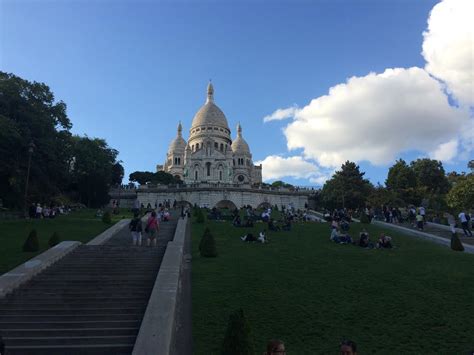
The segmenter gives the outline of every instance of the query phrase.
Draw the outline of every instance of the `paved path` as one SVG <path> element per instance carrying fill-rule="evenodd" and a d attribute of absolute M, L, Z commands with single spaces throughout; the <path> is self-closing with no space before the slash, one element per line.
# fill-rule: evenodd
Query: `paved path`
<path fill-rule="evenodd" d="M 132 350 L 168 240 L 172 240 L 176 226 L 176 221 L 161 223 L 157 247 L 132 247 L 128 229 L 124 229 L 106 243 L 98 246 L 83 245 L 61 260 L 35 277 L 16 291 L 0 301 L 0 332 L 6 345 L 7 353 L 11 355 L 18 354 L 130 354 Z"/>
<path fill-rule="evenodd" d="M 423 231 L 423 232 L 431 234 L 447 239 L 451 240 L 451 232 L 448 230 L 444 230 L 446 229 L 439 228 L 432 224 L 428 225 L 425 225 Z M 474 237 L 465 237 L 463 233 L 457 233 L 457 234 L 463 244 L 472 245 L 474 245 Z M 415 230 L 419 230 L 411 224 L 409 223 L 403 223 L 398 225 Z"/>

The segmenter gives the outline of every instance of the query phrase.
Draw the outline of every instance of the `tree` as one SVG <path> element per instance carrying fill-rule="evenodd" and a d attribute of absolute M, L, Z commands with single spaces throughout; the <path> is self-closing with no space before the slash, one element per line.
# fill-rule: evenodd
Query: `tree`
<path fill-rule="evenodd" d="M 474 175 L 470 174 L 461 178 L 457 182 L 448 193 L 446 197 L 447 204 L 451 207 L 458 210 L 468 210 L 474 208 Z"/>
<path fill-rule="evenodd" d="M 72 179 L 72 188 L 77 191 L 79 201 L 90 207 L 98 207 L 109 201 L 110 198 L 108 194 L 110 188 L 113 183 L 113 168 L 116 162 L 117 151 L 109 147 L 103 139 L 75 136 L 72 137 L 73 145 L 73 164 L 71 164 L 70 171 Z"/>
<path fill-rule="evenodd" d="M 449 189 L 449 183 L 447 178 L 442 164 L 440 161 L 425 158 L 412 161 L 410 165 L 414 172 L 416 177 L 417 187 L 425 187 L 427 192 L 431 194 L 442 194 L 446 193 Z"/>
<path fill-rule="evenodd" d="M 419 204 L 421 202 L 421 198 L 417 192 L 417 180 L 415 172 L 411 166 L 407 165 L 403 159 L 399 159 L 393 166 L 389 168 L 388 175 L 385 184 L 388 190 L 393 193 L 395 198 L 401 199 L 400 204 L 409 203 Z"/>
<path fill-rule="evenodd" d="M 206 228 L 199 245 L 199 248 L 201 256 L 206 257 L 216 257 L 217 255 L 216 245 L 215 240 L 212 234 L 209 229 L 210 228 Z"/>
<path fill-rule="evenodd" d="M 130 181 L 139 183 L 140 185 L 144 185 L 148 183 L 157 184 L 167 185 L 172 184 L 181 183 L 181 180 L 168 173 L 163 171 L 159 171 L 155 173 L 147 171 L 135 171 L 128 176 Z"/>
<path fill-rule="evenodd" d="M 283 182 L 283 181 L 278 180 L 271 183 L 271 185 L 269 186 L 278 188 L 280 187 L 289 188 L 293 188 L 294 186 L 288 183 Z"/>
<path fill-rule="evenodd" d="M 0 72 L 0 193 L 4 198 L 4 203 L 12 208 L 22 206 L 28 161 L 28 151 L 30 143 L 34 144 L 35 148 L 31 162 L 29 194 L 35 200 L 42 199 L 58 193 L 67 181 L 67 144 L 66 142 L 70 136 L 69 130 L 72 125 L 66 113 L 66 105 L 63 101 L 55 102 L 54 95 L 46 84 L 26 81 L 12 74 Z"/>
<path fill-rule="evenodd" d="M 321 198 L 325 207 L 330 208 L 342 207 L 353 208 L 363 207 L 365 204 L 368 196 L 373 187 L 368 180 L 363 178 L 365 174 L 364 172 L 360 172 L 359 168 L 360 167 L 353 162 L 347 161 L 341 166 L 341 170 L 335 172 L 331 179 L 326 182 L 321 191 Z"/>
<path fill-rule="evenodd" d="M 226 355 L 251 355 L 255 354 L 254 346 L 252 340 L 250 326 L 244 315 L 243 309 L 239 309 L 230 315 L 228 325 L 222 347 L 221 354 Z"/>
<path fill-rule="evenodd" d="M 61 101 L 57 102 L 49 87 L 42 83 L 26 81 L 12 74 L 0 72 L 0 194 L 6 207 L 18 208 L 23 206 L 30 147 L 32 142 L 34 147 L 31 157 L 28 196 L 30 201 L 48 202 L 61 197 L 70 198 L 84 202 L 93 207 L 108 202 L 108 190 L 111 184 L 120 183 L 123 176 L 123 167 L 115 160 L 118 152 L 108 147 L 104 140 L 85 137 L 73 136 L 70 131 L 72 124 L 66 113 L 66 104 Z"/>

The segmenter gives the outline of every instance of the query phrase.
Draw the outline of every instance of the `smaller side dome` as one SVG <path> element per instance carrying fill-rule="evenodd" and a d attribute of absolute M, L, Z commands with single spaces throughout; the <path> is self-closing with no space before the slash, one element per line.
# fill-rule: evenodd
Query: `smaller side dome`
<path fill-rule="evenodd" d="M 234 154 L 239 154 L 250 155 L 250 150 L 248 145 L 244 138 L 242 136 L 242 129 L 239 122 L 237 129 L 238 134 L 236 138 L 232 143 L 231 147 Z"/>
<path fill-rule="evenodd" d="M 177 128 L 177 135 L 175 139 L 171 142 L 169 146 L 168 153 L 170 154 L 174 153 L 175 154 L 184 154 L 184 152 L 186 148 L 186 142 L 182 137 L 182 126 L 180 121 Z"/>

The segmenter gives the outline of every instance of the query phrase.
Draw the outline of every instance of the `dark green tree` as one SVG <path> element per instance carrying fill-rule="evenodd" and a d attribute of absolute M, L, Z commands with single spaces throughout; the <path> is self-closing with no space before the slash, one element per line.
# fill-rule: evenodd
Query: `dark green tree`
<path fill-rule="evenodd" d="M 73 160 L 70 167 L 70 171 L 72 179 L 72 188 L 77 191 L 79 201 L 90 207 L 98 207 L 109 201 L 108 191 L 113 184 L 113 171 L 116 161 L 117 151 L 109 147 L 103 139 L 76 136 L 72 137 L 73 145 Z"/>
<path fill-rule="evenodd" d="M 29 234 L 23 246 L 23 251 L 26 252 L 35 252 L 39 250 L 39 240 L 37 234 L 37 232 L 34 228 Z"/>
<path fill-rule="evenodd" d="M 159 171 L 155 173 L 147 171 L 135 171 L 128 176 L 130 181 L 139 183 L 140 185 L 144 185 L 148 183 L 157 184 L 167 185 L 172 184 L 183 183 L 180 179 L 168 173 L 163 171 Z"/>
<path fill-rule="evenodd" d="M 457 183 L 453 186 L 446 196 L 446 199 L 448 206 L 457 210 L 469 210 L 474 208 L 474 177 L 473 173 L 458 179 Z"/>
<path fill-rule="evenodd" d="M 420 188 L 425 188 L 428 194 L 442 194 L 446 193 L 449 189 L 449 183 L 447 178 L 442 164 L 440 161 L 424 158 L 411 162 L 410 166 L 413 170 L 415 174 L 417 185 Z"/>
<path fill-rule="evenodd" d="M 212 234 L 209 229 L 210 228 L 206 228 L 200 242 L 199 247 L 200 252 L 201 256 L 206 257 L 215 257 L 217 256 L 217 252 L 215 240 Z"/>
<path fill-rule="evenodd" d="M 68 158 L 67 142 L 70 136 L 69 130 L 72 125 L 66 113 L 66 105 L 63 101 L 56 102 L 53 94 L 45 84 L 26 81 L 12 74 L 0 72 L 0 193 L 3 197 L 5 205 L 12 207 L 22 206 L 28 161 L 28 152 L 30 143 L 33 143 L 35 147 L 31 162 L 29 193 L 31 200 L 42 200 L 60 192 L 67 182 L 67 168 Z"/>
<path fill-rule="evenodd" d="M 228 324 L 221 352 L 222 355 L 251 355 L 255 354 L 253 342 L 251 335 L 251 331 L 250 326 L 244 315 L 243 309 L 239 309 L 230 315 Z"/>
<path fill-rule="evenodd" d="M 324 206 L 328 208 L 344 207 L 349 208 L 356 208 L 365 206 L 369 194 L 373 187 L 368 180 L 364 178 L 365 173 L 360 171 L 359 166 L 353 162 L 347 161 L 341 166 L 341 170 L 335 172 L 331 179 L 326 182 L 321 191 L 321 199 Z"/>

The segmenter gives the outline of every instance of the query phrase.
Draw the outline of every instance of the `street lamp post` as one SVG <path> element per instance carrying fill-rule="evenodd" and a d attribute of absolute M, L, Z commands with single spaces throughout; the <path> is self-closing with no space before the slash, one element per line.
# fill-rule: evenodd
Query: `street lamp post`
<path fill-rule="evenodd" d="M 30 168 L 31 164 L 31 160 L 32 154 L 35 148 L 35 146 L 33 142 L 30 142 L 28 150 L 29 155 L 28 156 L 28 163 L 26 181 L 25 187 L 24 206 L 24 217 L 27 218 L 28 216 L 27 212 L 28 204 L 27 199 L 29 182 Z"/>

